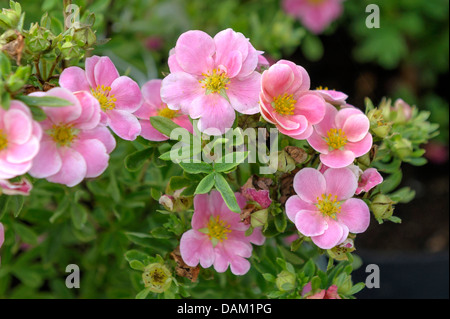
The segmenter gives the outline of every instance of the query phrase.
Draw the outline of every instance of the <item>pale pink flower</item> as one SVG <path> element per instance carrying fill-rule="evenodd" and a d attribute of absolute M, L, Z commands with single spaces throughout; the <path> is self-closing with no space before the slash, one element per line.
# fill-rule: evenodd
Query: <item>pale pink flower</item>
<path fill-rule="evenodd" d="M 120 137 L 125 140 L 134 140 L 140 134 L 141 128 L 137 119 L 132 113 L 136 111 L 141 106 L 142 100 L 142 95 L 138 84 L 130 78 L 126 76 L 120 76 L 116 68 L 109 57 L 104 57 L 94 56 L 86 59 L 85 67 L 86 71 L 78 67 L 70 67 L 65 69 L 60 76 L 59 83 L 61 87 L 68 89 L 73 92 L 82 91 L 88 91 L 99 101 L 101 109 L 101 123 L 108 126 Z"/>
<path fill-rule="evenodd" d="M 318 170 L 311 168 L 304 168 L 295 175 L 293 185 L 295 191 L 297 195 L 290 197 L 286 203 L 286 213 L 289 219 L 294 222 L 299 232 L 308 237 L 319 247 L 323 249 L 330 249 L 342 243 L 346 240 L 349 233 L 362 233 L 368 228 L 370 220 L 370 214 L 369 209 L 365 202 L 360 199 L 352 198 L 358 185 L 356 176 L 349 168 L 331 169 L 326 170 L 323 174 Z"/>
<path fill-rule="evenodd" d="M 403 100 L 401 99 L 397 99 L 394 104 L 394 107 L 391 108 L 391 111 L 397 112 L 397 116 L 396 119 L 398 123 L 403 123 L 408 121 L 412 118 L 413 109 L 410 105 Z"/>
<path fill-rule="evenodd" d="M 383 178 L 376 168 L 367 168 L 364 172 L 356 165 L 352 164 L 347 166 L 355 175 L 358 180 L 358 186 L 356 190 L 356 196 L 363 192 L 369 192 L 373 188 L 383 182 Z M 322 174 L 330 168 L 322 163 L 319 170 Z"/>
<path fill-rule="evenodd" d="M 231 127 L 235 119 L 235 111 L 245 114 L 258 114 L 258 98 L 261 74 L 255 71 L 260 54 L 243 34 L 229 29 L 220 32 L 213 38 L 204 32 L 195 30 L 183 33 L 178 39 L 175 47 L 171 52 L 168 62 L 171 73 L 162 81 L 161 97 L 171 110 L 178 110 L 194 119 L 199 119 L 198 126 L 199 130 L 211 135 L 218 135 L 222 134 Z"/>
<path fill-rule="evenodd" d="M 13 183 L 7 180 L 1 180 L 0 178 L 0 194 L 2 193 L 8 195 L 18 195 L 27 196 L 29 195 L 32 188 L 32 185 L 28 179 L 24 178 L 21 179 L 21 180 L 17 182 L 13 182 Z"/>
<path fill-rule="evenodd" d="M 170 139 L 161 133 L 153 127 L 149 119 L 153 116 L 162 116 L 170 119 L 175 123 L 193 133 L 193 128 L 188 116 L 182 114 L 178 111 L 169 109 L 167 105 L 161 100 L 160 93 L 162 80 L 151 80 L 144 84 L 142 88 L 143 105 L 133 114 L 138 117 L 142 129 L 141 132 L 141 136 L 146 139 L 152 141 L 164 141 Z"/>
<path fill-rule="evenodd" d="M 333 105 L 342 106 L 346 105 L 346 100 L 348 97 L 348 95 L 342 92 L 334 90 L 330 90 L 326 88 L 319 88 L 314 91 L 318 93 L 325 99 L 325 101 Z"/>
<path fill-rule="evenodd" d="M 0 179 L 10 179 L 27 173 L 31 167 L 33 158 L 37 155 L 40 145 L 39 143 L 42 135 L 42 131 L 40 125 L 32 119 L 31 113 L 26 105 L 19 101 L 13 100 L 10 104 L 10 110 L 5 110 L 0 107 Z"/>
<path fill-rule="evenodd" d="M 320 34 L 335 20 L 340 17 L 343 11 L 342 2 L 345 0 L 283 0 L 283 9 L 290 15 L 298 18 L 305 27 L 315 34 Z"/>
<path fill-rule="evenodd" d="M 325 289 L 320 290 L 314 294 L 307 295 L 312 292 L 311 291 L 312 289 L 312 285 L 310 281 L 309 283 L 304 286 L 302 290 L 302 296 L 307 298 L 305 299 L 341 299 L 341 298 L 338 293 L 338 287 L 335 285 L 330 286 L 329 288 L 325 290 Z"/>
<path fill-rule="evenodd" d="M 222 197 L 218 191 L 214 190 L 209 194 L 196 195 L 194 199 L 194 213 L 192 219 L 192 229 L 183 234 L 180 243 L 180 249 L 181 255 L 185 263 L 189 266 L 194 267 L 200 264 L 203 268 L 207 268 L 213 265 L 217 272 L 225 272 L 229 265 L 233 274 L 238 275 L 243 275 L 249 271 L 250 263 L 246 258 L 250 258 L 252 251 L 252 244 L 262 245 L 265 239 L 259 228 L 254 229 L 253 233 L 249 236 L 245 236 L 245 232 L 250 227 L 241 222 L 240 214 L 235 213 L 228 209 Z M 240 194 L 236 192 L 236 198 L 241 209 L 246 205 L 246 199 Z"/>
<path fill-rule="evenodd" d="M 260 97 L 260 111 L 265 120 L 276 125 L 278 129 L 282 134 L 287 135 L 296 139 L 306 139 L 313 133 L 313 125 L 318 123 L 323 119 L 325 112 L 325 101 L 320 94 L 310 90 L 310 79 L 308 74 L 304 68 L 286 60 L 280 60 L 263 73 Z"/>
<path fill-rule="evenodd" d="M 103 126 L 99 126 L 100 116 L 99 102 L 87 91 L 80 91 L 73 93 L 63 88 L 54 88 L 46 92 L 38 92 L 30 94 L 36 96 L 55 96 L 70 101 L 72 105 L 58 108 L 52 107 L 42 107 L 48 118 L 41 122 L 44 133 L 42 138 L 40 151 L 33 161 L 33 165 L 29 174 L 37 178 L 45 178 L 51 182 L 63 184 L 71 187 L 80 183 L 83 179 L 97 177 L 108 167 L 109 155 L 116 145 L 115 139 L 107 128 Z"/>
<path fill-rule="evenodd" d="M 309 144 L 317 151 L 321 153 L 320 158 L 321 162 L 326 165 L 333 168 L 340 168 L 352 164 L 356 157 L 359 157 L 367 153 L 372 148 L 372 137 L 369 132 L 370 122 L 366 115 L 356 108 L 349 107 L 343 108 L 339 111 L 333 106 L 327 103 L 325 116 L 321 122 L 314 126 L 314 131 L 308 139 Z"/>

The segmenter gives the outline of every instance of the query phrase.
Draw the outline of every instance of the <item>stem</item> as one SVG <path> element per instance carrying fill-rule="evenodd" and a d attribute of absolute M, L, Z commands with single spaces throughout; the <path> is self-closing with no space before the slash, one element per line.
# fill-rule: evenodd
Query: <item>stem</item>
<path fill-rule="evenodd" d="M 57 64 L 59 63 L 61 56 L 60 54 L 56 59 L 54 63 L 53 63 L 48 75 L 46 78 L 46 81 L 48 81 L 51 77 L 52 76 Z"/>

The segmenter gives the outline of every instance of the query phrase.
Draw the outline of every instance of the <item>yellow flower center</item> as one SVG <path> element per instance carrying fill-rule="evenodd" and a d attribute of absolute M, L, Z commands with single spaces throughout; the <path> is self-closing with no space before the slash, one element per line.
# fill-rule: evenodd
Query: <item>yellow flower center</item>
<path fill-rule="evenodd" d="M 324 2 L 326 0 L 307 0 L 310 4 L 317 5 L 318 5 Z"/>
<path fill-rule="evenodd" d="M 328 87 L 324 87 L 320 86 L 315 89 L 317 90 L 328 90 Z"/>
<path fill-rule="evenodd" d="M 70 145 L 77 135 L 77 130 L 73 129 L 71 125 L 62 124 L 60 125 L 53 125 L 52 129 L 50 130 L 50 134 L 49 134 L 53 139 L 59 146 L 66 146 Z"/>
<path fill-rule="evenodd" d="M 115 102 L 118 100 L 114 97 L 115 95 L 114 94 L 110 95 L 111 87 L 102 85 L 100 86 L 99 84 L 95 90 L 91 89 L 93 96 L 99 101 L 101 109 L 104 111 L 112 110 L 116 107 Z"/>
<path fill-rule="evenodd" d="M 203 83 L 202 88 L 206 89 L 208 94 L 209 93 L 220 93 L 222 89 L 228 89 L 227 85 L 230 83 L 230 79 L 227 77 L 226 73 L 222 71 L 217 69 L 213 69 L 213 71 L 206 74 L 202 73 L 204 77 L 203 79 L 198 82 Z"/>
<path fill-rule="evenodd" d="M 322 214 L 330 217 L 335 218 L 337 214 L 341 212 L 341 206 L 340 202 L 337 201 L 337 196 L 328 195 L 322 194 L 322 196 L 321 197 L 317 197 L 317 203 L 315 204 Z"/>
<path fill-rule="evenodd" d="M 227 234 L 231 232 L 230 227 L 225 221 L 221 220 L 219 216 L 214 217 L 216 218 L 211 217 L 207 227 L 208 229 L 208 234 L 210 241 L 214 238 L 220 242 L 224 242 L 223 241 L 228 239 Z"/>
<path fill-rule="evenodd" d="M 338 129 L 332 128 L 327 132 L 327 136 L 325 139 L 326 142 L 331 149 L 339 149 L 346 145 L 347 143 L 347 139 L 345 133 L 342 129 Z"/>
<path fill-rule="evenodd" d="M 2 132 L 4 131 L 0 129 L 0 151 L 1 151 L 7 148 L 8 144 L 8 141 L 5 133 Z"/>
<path fill-rule="evenodd" d="M 172 110 L 170 109 L 166 106 L 165 108 L 159 110 L 158 113 L 159 116 L 162 116 L 167 118 L 172 119 L 177 116 L 178 111 L 176 110 Z"/>
<path fill-rule="evenodd" d="M 293 94 L 289 95 L 286 93 L 282 94 L 284 95 L 279 95 L 278 97 L 274 98 L 272 105 L 276 112 L 283 115 L 294 115 L 294 113 L 295 105 L 297 101 L 293 98 Z"/>

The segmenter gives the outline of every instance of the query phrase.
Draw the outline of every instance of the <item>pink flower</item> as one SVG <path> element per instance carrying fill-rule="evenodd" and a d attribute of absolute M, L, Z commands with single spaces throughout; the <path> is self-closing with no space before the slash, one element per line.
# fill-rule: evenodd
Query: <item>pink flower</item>
<path fill-rule="evenodd" d="M 360 177 L 358 184 L 358 189 L 357 187 L 356 193 L 357 195 L 363 192 L 368 192 L 374 187 L 383 182 L 383 178 L 379 172 L 374 168 L 367 168 Z"/>
<path fill-rule="evenodd" d="M 231 127 L 235 119 L 235 111 L 245 114 L 258 114 L 258 97 L 260 86 L 260 75 L 256 70 L 260 53 L 254 48 L 243 34 L 227 29 L 220 32 L 213 38 L 201 31 L 189 31 L 182 34 L 177 41 L 176 46 L 171 52 L 168 62 L 171 73 L 162 81 L 161 97 L 171 110 L 178 110 L 194 119 L 199 119 L 198 126 L 199 130 L 211 135 L 218 135 L 222 134 Z"/>
<path fill-rule="evenodd" d="M 283 3 L 284 10 L 290 15 L 298 18 L 305 27 L 315 34 L 320 34 L 335 20 L 342 14 L 343 9 L 342 4 L 343 0 L 284 0 Z"/>
<path fill-rule="evenodd" d="M 138 117 L 142 129 L 141 132 L 141 136 L 150 141 L 163 141 L 168 140 L 168 137 L 156 130 L 151 124 L 150 117 L 159 115 L 170 119 L 175 123 L 185 128 L 190 132 L 193 133 L 193 128 L 188 116 L 180 114 L 180 111 L 169 109 L 165 103 L 161 101 L 160 92 L 162 80 L 151 80 L 143 85 L 142 90 L 143 99 L 144 101 L 142 106 L 133 114 Z"/>
<path fill-rule="evenodd" d="M 2 223 L 0 223 L 0 248 L 1 248 L 4 242 L 5 237 L 4 236 L 4 227 Z"/>
<path fill-rule="evenodd" d="M 37 122 L 32 119 L 31 113 L 27 106 L 21 102 L 13 100 L 10 105 L 10 109 L 7 111 L 0 107 L 0 179 L 10 179 L 25 174 L 31 168 L 33 159 L 37 154 L 39 150 L 39 144 L 42 134 L 41 128 Z"/>
<path fill-rule="evenodd" d="M 339 168 L 351 165 L 356 158 L 365 154 L 372 148 L 372 137 L 369 132 L 370 122 L 366 115 L 356 108 L 347 107 L 337 111 L 335 107 L 327 103 L 325 116 L 321 122 L 314 126 L 314 131 L 308 139 L 309 144 L 317 151 L 321 153 L 320 158 L 321 162 L 326 165 L 333 168 Z"/>
<path fill-rule="evenodd" d="M 368 228 L 370 220 L 370 214 L 368 206 L 362 200 L 352 197 L 355 193 L 357 186 L 357 180 L 354 174 L 349 168 L 329 169 L 322 174 L 318 170 L 311 168 L 304 168 L 295 175 L 293 184 L 296 195 L 290 197 L 286 203 L 286 213 L 289 219 L 294 222 L 298 231 L 305 236 L 310 237 L 317 246 L 323 249 L 330 249 L 342 243 L 346 240 L 349 233 L 362 233 Z"/>
<path fill-rule="evenodd" d="M 7 180 L 1 180 L 0 178 L 0 194 L 2 193 L 8 195 L 20 195 L 27 196 L 29 195 L 32 188 L 32 185 L 27 178 L 23 178 L 18 182 L 16 182 L 12 183 Z"/>
<path fill-rule="evenodd" d="M 241 222 L 240 215 L 229 210 L 218 191 L 213 190 L 209 195 L 207 194 L 196 195 L 194 199 L 194 213 L 192 219 L 192 229 L 183 234 L 180 243 L 180 249 L 181 255 L 185 263 L 189 266 L 194 267 L 200 264 L 203 268 L 207 268 L 213 265 L 217 272 L 225 272 L 229 265 L 233 274 L 238 275 L 243 275 L 249 271 L 250 263 L 246 258 L 250 258 L 252 251 L 252 247 L 251 243 L 262 245 L 265 239 L 260 230 L 255 228 L 251 236 L 245 236 L 245 231 L 250 227 Z M 241 209 L 245 206 L 246 202 L 245 198 L 238 193 L 235 194 Z"/>
<path fill-rule="evenodd" d="M 64 70 L 60 76 L 59 82 L 61 87 L 68 89 L 73 92 L 82 91 L 88 91 L 99 101 L 101 109 L 101 123 L 108 126 L 120 137 L 125 140 L 134 140 L 140 134 L 141 128 L 137 119 L 132 113 L 136 111 L 141 106 L 142 100 L 142 95 L 138 84 L 127 76 L 120 76 L 112 61 L 107 57 L 94 56 L 86 59 L 85 67 L 86 71 L 78 67 L 70 67 Z"/>
<path fill-rule="evenodd" d="M 327 290 L 323 289 L 311 295 L 307 295 L 311 292 L 312 288 L 312 285 L 310 281 L 303 289 L 302 292 L 302 296 L 307 298 L 305 299 L 341 299 L 341 298 L 338 293 L 338 287 L 335 285 L 330 286 Z"/>
<path fill-rule="evenodd" d="M 346 100 L 348 97 L 348 95 L 342 92 L 334 90 L 330 90 L 326 88 L 322 89 L 321 87 L 315 90 L 315 92 L 319 93 L 325 100 L 325 101 L 333 105 L 343 106 L 346 105 Z"/>
<path fill-rule="evenodd" d="M 58 108 L 42 107 L 48 118 L 41 123 L 44 133 L 42 138 L 40 151 L 33 161 L 33 165 L 29 174 L 37 178 L 45 178 L 51 182 L 64 184 L 70 187 L 78 184 L 85 178 L 91 178 L 99 176 L 108 167 L 109 154 L 115 147 L 116 142 L 109 130 L 103 126 L 99 126 L 100 116 L 99 102 L 87 91 L 81 91 L 73 93 L 63 88 L 54 88 L 46 92 L 38 92 L 30 94 L 36 96 L 55 96 L 70 101 L 72 105 Z"/>
<path fill-rule="evenodd" d="M 269 122 L 276 125 L 278 129 L 281 133 L 292 137 L 296 139 L 306 139 L 313 133 L 313 125 L 318 123 L 323 119 L 325 112 L 325 101 L 320 95 L 310 90 L 310 79 L 308 74 L 304 68 L 286 60 L 280 60 L 263 73 L 260 97 L 260 110 L 263 117 Z"/>
<path fill-rule="evenodd" d="M 358 186 L 356 190 L 356 196 L 363 192 L 369 192 L 373 188 L 379 184 L 383 182 L 383 178 L 376 168 L 367 168 L 364 172 L 356 165 L 352 164 L 347 166 L 355 175 L 358 181 Z M 330 168 L 322 163 L 319 169 L 322 174 Z"/>

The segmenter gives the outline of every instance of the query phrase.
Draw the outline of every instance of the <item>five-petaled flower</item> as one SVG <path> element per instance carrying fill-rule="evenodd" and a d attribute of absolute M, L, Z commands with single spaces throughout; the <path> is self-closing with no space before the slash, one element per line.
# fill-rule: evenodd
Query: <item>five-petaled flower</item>
<path fill-rule="evenodd" d="M 299 232 L 308 237 L 319 247 L 323 249 L 329 249 L 345 241 L 349 233 L 362 233 L 368 228 L 370 220 L 370 213 L 367 204 L 361 199 L 353 198 L 358 185 L 357 179 L 354 173 L 348 168 L 331 169 L 326 170 L 323 174 L 318 170 L 311 168 L 304 168 L 295 175 L 293 184 L 296 195 L 290 197 L 286 203 L 286 213 L 289 219 L 294 222 Z"/>
<path fill-rule="evenodd" d="M 181 255 L 185 263 L 191 267 L 195 267 L 200 263 L 203 268 L 207 268 L 213 265 L 217 272 L 225 272 L 229 265 L 233 274 L 240 275 L 247 273 L 250 267 L 250 263 L 246 258 L 250 258 L 252 251 L 252 244 L 262 245 L 266 241 L 259 228 L 255 229 L 250 236 L 246 236 L 245 233 L 249 226 L 241 222 L 240 215 L 231 211 L 226 205 L 221 195 L 218 191 L 214 190 L 209 194 L 196 195 L 194 199 L 194 213 L 192 219 L 192 229 L 183 234 L 180 243 L 180 249 Z M 246 202 L 245 198 L 240 194 L 236 193 L 236 198 L 241 209 L 245 206 Z"/>
<path fill-rule="evenodd" d="M 200 131 L 212 135 L 221 135 L 229 128 L 231 128 L 235 118 L 235 111 L 245 114 L 255 114 L 259 112 L 258 101 L 261 75 L 256 70 L 261 52 L 256 50 L 242 33 L 236 32 L 230 28 L 220 32 L 213 38 L 202 31 L 189 31 L 182 34 L 177 41 L 176 46 L 171 52 L 168 62 L 171 73 L 162 81 L 161 97 L 171 110 L 178 110 L 194 119 L 199 119 L 198 126 Z"/>

